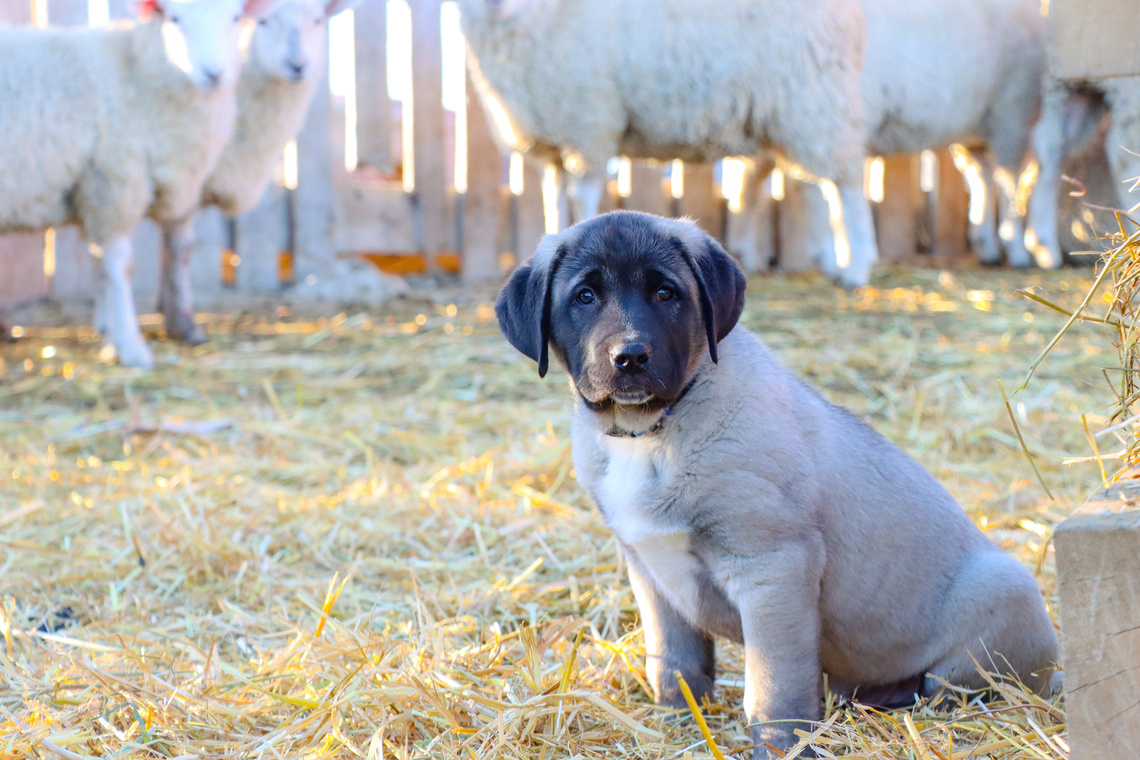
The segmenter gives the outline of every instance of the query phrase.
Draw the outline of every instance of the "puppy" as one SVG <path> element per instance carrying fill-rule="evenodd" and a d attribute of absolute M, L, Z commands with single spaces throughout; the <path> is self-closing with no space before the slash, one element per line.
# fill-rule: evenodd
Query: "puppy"
<path fill-rule="evenodd" d="M 714 635 L 744 643 L 745 703 L 758 759 L 795 745 L 794 730 L 820 718 L 821 673 L 837 694 L 884 706 L 904 704 L 938 689 L 938 678 L 971 689 L 986 687 L 973 661 L 1048 694 L 1057 656 L 1057 638 L 1031 573 L 990 542 L 927 471 L 876 432 L 824 399 L 780 364 L 760 340 L 737 323 L 743 306 L 745 277 L 724 250 L 693 223 L 616 211 L 543 238 L 532 258 L 513 273 L 495 305 L 500 325 L 509 341 L 547 373 L 550 352 L 567 369 L 574 398 L 573 455 L 577 476 L 622 544 L 644 628 L 649 680 L 661 705 L 685 706 L 674 672 L 679 670 L 699 698 L 714 691 Z"/>

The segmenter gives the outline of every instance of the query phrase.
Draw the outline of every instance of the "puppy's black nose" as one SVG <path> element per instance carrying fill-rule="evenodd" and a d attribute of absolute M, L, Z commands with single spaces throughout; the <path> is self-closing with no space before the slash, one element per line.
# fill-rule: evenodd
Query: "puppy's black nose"
<path fill-rule="evenodd" d="M 615 368 L 622 372 L 629 374 L 636 374 L 645 371 L 645 367 L 649 361 L 651 352 L 650 346 L 643 344 L 624 344 L 611 349 L 611 360 Z"/>

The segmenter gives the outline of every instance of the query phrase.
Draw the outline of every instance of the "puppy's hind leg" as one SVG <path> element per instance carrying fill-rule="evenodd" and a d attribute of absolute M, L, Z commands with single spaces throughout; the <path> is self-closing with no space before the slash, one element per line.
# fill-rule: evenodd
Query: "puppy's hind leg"
<path fill-rule="evenodd" d="M 979 666 L 1002 677 L 1019 679 L 1029 690 L 1047 697 L 1059 682 L 1057 637 L 1034 578 L 1019 562 L 999 551 L 987 551 L 969 557 L 947 601 L 945 618 L 958 632 L 941 659 L 929 668 L 925 691 L 928 695 L 938 690 L 937 677 L 956 685 L 979 690 L 988 688 L 989 684 L 978 670 Z"/>
<path fill-rule="evenodd" d="M 629 578 L 637 600 L 644 631 L 646 655 L 646 671 L 657 704 L 678 709 L 688 709 L 674 672 L 680 671 L 699 703 L 704 698 L 712 699 L 715 675 L 715 645 L 712 637 L 694 627 L 682 618 L 658 590 L 634 553 L 627 550 Z"/>

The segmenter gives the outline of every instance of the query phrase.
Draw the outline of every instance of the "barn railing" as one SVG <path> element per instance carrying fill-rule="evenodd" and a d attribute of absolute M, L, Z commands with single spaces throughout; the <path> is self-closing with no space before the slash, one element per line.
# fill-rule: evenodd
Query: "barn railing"
<path fill-rule="evenodd" d="M 505 266 L 529 254 L 546 228 L 542 189 L 556 181 L 548 172 L 499 151 L 463 66 L 455 5 L 437 0 L 364 0 L 334 21 L 333 81 L 320 88 L 297 141 L 284 152 L 281 171 L 255 211 L 230 222 L 214 209 L 199 214 L 193 274 L 196 296 L 208 303 L 211 294 L 275 292 L 299 278 L 315 277 L 334 257 L 365 256 L 392 273 L 459 272 L 466 282 L 499 278 Z M 968 191 L 948 152 L 892 158 L 881 163 L 881 182 L 871 182 L 883 262 L 950 265 L 966 254 Z M 691 216 L 718 236 L 736 221 L 732 167 L 620 161 L 603 206 Z M 94 266 L 76 230 L 65 228 L 48 232 L 0 236 L 0 306 L 48 294 L 63 301 L 91 298 Z M 798 201 L 805 189 L 800 184 L 775 177 L 761 202 L 762 260 L 790 270 L 810 267 L 801 257 L 805 219 Z M 99 24 L 131 16 L 129 0 L 0 0 L 0 22 L 62 25 Z M 146 222 L 135 235 L 134 283 L 142 312 L 152 307 L 157 281 L 159 232 Z M 445 82 L 452 94 L 450 108 L 445 107 Z"/>

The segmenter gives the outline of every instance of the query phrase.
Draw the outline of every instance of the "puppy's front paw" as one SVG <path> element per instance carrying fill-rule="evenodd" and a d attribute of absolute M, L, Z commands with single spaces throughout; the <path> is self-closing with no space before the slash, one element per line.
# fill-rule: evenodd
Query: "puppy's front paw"
<path fill-rule="evenodd" d="M 655 702 L 658 706 L 672 708 L 689 712 L 689 707 L 679 684 L 674 676 L 670 674 L 662 678 L 663 683 L 657 684 Z M 712 701 L 714 692 L 714 681 L 709 675 L 699 674 L 683 675 L 699 706 Z"/>

